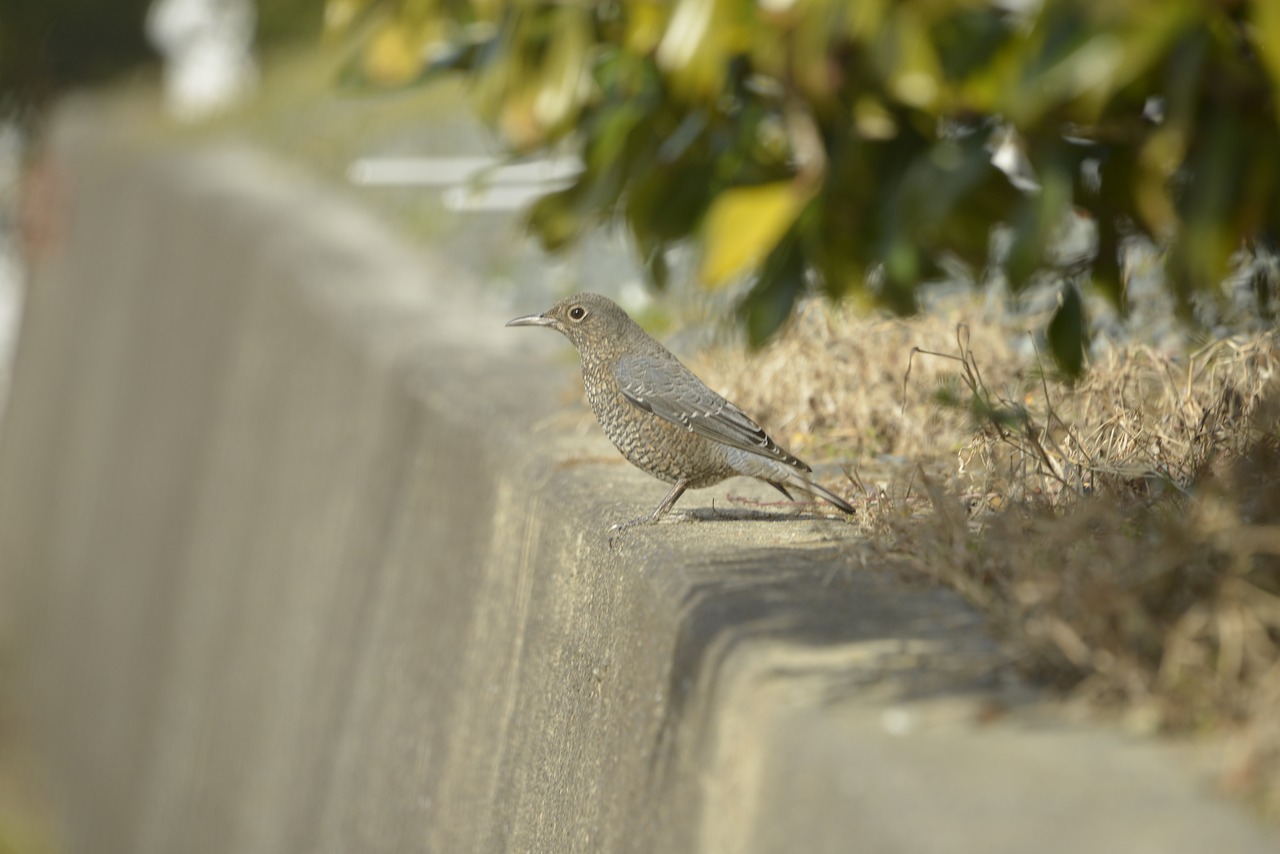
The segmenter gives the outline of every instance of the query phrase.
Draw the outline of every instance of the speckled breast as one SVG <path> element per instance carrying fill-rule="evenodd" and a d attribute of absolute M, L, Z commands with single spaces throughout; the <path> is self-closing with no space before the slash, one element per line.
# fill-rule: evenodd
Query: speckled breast
<path fill-rule="evenodd" d="M 700 488 L 712 485 L 738 473 L 728 465 L 723 447 L 681 426 L 674 424 L 633 405 L 622 395 L 611 378 L 595 381 L 583 375 L 589 404 L 606 434 L 628 461 L 649 474 L 669 483 L 685 480 L 690 488 Z"/>

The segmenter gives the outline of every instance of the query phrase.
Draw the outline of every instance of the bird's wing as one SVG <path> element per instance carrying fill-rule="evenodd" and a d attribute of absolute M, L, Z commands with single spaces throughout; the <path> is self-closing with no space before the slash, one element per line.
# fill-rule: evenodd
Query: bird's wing
<path fill-rule="evenodd" d="M 758 425 L 737 407 L 706 386 L 691 372 L 672 357 L 664 358 L 648 355 L 637 355 L 621 358 L 614 368 L 621 393 L 634 405 L 709 439 L 780 462 L 803 471 L 810 471 L 810 467 L 781 448 Z"/>

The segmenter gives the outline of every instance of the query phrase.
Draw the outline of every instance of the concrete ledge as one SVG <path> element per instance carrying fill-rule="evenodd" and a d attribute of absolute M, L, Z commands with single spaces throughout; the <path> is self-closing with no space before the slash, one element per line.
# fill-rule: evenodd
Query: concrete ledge
<path fill-rule="evenodd" d="M 559 338 L 507 331 L 463 273 L 406 250 L 369 219 L 250 152 L 222 147 L 187 151 L 129 137 L 118 117 L 87 103 L 63 114 L 50 154 L 64 189 L 62 244 L 36 265 L 0 454 L 0 629 L 23 663 L 37 746 L 49 762 L 72 852 L 714 851 L 1132 851 L 1274 850 L 1275 841 L 1234 806 L 1214 800 L 1168 753 L 1106 733 L 975 722 L 986 703 L 1020 704 L 1030 694 L 1006 678 L 981 622 L 951 594 L 909 586 L 887 572 L 854 568 L 858 546 L 838 521 L 733 517 L 639 529 L 611 551 L 606 529 L 659 499 L 665 487 L 622 465 L 594 428 L 575 436 L 579 407 L 562 401 L 571 376 Z"/>

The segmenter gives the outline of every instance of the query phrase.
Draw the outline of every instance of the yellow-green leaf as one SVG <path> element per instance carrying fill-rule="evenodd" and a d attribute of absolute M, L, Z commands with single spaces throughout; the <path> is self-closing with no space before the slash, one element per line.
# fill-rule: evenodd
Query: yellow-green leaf
<path fill-rule="evenodd" d="M 721 93 L 731 57 L 749 44 L 746 29 L 739 17 L 741 6 L 736 0 L 680 0 L 674 8 L 668 21 L 666 30 L 656 50 L 656 63 L 668 76 L 677 91 L 689 98 L 713 99 Z"/>
<path fill-rule="evenodd" d="M 940 94 L 941 69 L 936 50 L 930 41 L 917 7 L 902 4 L 894 13 L 884 41 L 879 45 L 881 60 L 891 93 L 900 101 L 913 107 L 928 109 L 936 102 Z"/>
<path fill-rule="evenodd" d="M 426 27 L 409 23 L 400 19 L 393 19 L 382 24 L 366 45 L 361 56 L 361 69 L 366 79 L 375 85 L 389 87 L 402 86 L 409 83 L 419 76 L 425 64 L 424 48 L 429 40 Z"/>
<path fill-rule="evenodd" d="M 792 225 L 809 197 L 810 192 L 799 188 L 789 180 L 767 184 L 729 189 L 719 194 L 711 204 L 704 222 L 704 253 L 700 270 L 700 280 L 709 287 L 722 286 L 741 274 L 755 267 L 774 247 Z"/>
<path fill-rule="evenodd" d="M 334 35 L 345 32 L 348 28 L 370 4 L 371 0 L 326 0 L 324 5 L 323 24 L 326 35 Z"/>
<path fill-rule="evenodd" d="M 551 42 L 547 58 L 536 82 L 538 90 L 533 106 L 538 123 L 545 133 L 554 132 L 575 116 L 578 108 L 591 89 L 586 60 L 589 41 L 589 24 L 584 9 L 567 6 L 558 10 L 555 23 L 556 38 Z"/>
<path fill-rule="evenodd" d="M 1185 155 L 1186 145 L 1182 128 L 1167 124 L 1151 134 L 1139 153 L 1138 166 L 1133 190 L 1136 209 L 1142 218 L 1143 224 L 1156 238 L 1165 239 L 1171 237 L 1177 228 L 1179 220 L 1171 188 L 1171 179 L 1182 165 Z"/>
<path fill-rule="evenodd" d="M 637 55 L 645 55 L 655 49 L 662 37 L 668 14 L 667 5 L 653 0 L 635 0 L 626 7 L 629 12 L 624 42 L 626 49 Z"/>

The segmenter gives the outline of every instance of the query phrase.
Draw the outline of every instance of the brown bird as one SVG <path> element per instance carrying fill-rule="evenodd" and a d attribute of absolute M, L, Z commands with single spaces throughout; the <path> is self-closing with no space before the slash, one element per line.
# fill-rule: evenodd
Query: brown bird
<path fill-rule="evenodd" d="M 779 446 L 743 411 L 708 387 L 611 300 L 598 294 L 584 293 L 565 298 L 541 314 L 514 318 L 506 326 L 545 326 L 563 333 L 580 353 L 588 402 L 605 433 L 628 461 L 649 474 L 674 486 L 652 514 L 615 527 L 627 527 L 642 522 L 658 522 L 673 506 L 685 490 L 709 487 L 735 475 L 762 479 L 791 499 L 790 486 L 819 496 L 847 514 L 856 513 L 848 502 L 809 479 L 812 468 Z"/>

